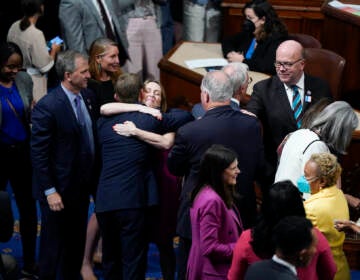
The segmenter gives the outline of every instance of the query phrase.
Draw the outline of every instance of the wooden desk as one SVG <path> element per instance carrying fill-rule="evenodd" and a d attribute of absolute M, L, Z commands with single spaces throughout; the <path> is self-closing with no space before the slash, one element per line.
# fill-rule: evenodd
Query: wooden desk
<path fill-rule="evenodd" d="M 322 7 L 322 12 L 325 14 L 323 30 L 324 35 L 322 41 L 323 48 L 329 49 L 339 54 L 345 58 L 346 62 L 344 70 L 343 81 L 342 98 L 350 102 L 355 108 L 360 109 L 360 85 L 358 81 L 358 76 L 360 72 L 360 17 L 345 11 L 333 7 L 327 4 L 330 1 L 325 1 Z"/>
<path fill-rule="evenodd" d="M 215 43 L 179 42 L 168 54 L 163 57 L 159 63 L 160 73 L 160 78 L 161 82 L 164 87 L 167 97 L 168 104 L 170 108 L 179 107 L 187 109 L 191 109 L 192 106 L 200 101 L 200 87 L 202 79 L 206 72 L 205 68 L 189 69 L 185 63 L 186 60 L 216 58 L 223 58 L 221 48 L 221 44 Z M 269 77 L 269 75 L 257 72 L 249 71 L 249 75 L 253 81 L 248 87 L 247 94 L 251 95 L 253 86 L 256 82 Z"/>

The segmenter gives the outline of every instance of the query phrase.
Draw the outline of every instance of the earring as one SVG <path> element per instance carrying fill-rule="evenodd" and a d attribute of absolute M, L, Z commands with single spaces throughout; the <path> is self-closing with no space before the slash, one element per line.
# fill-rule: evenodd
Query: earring
<path fill-rule="evenodd" d="M 97 64 L 98 72 L 101 73 L 102 69 L 101 64 L 99 63 Z"/>

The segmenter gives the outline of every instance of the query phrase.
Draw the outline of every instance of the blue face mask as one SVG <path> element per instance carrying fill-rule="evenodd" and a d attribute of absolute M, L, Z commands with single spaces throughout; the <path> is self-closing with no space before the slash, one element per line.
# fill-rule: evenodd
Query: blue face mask
<path fill-rule="evenodd" d="M 307 181 L 304 175 L 300 177 L 297 181 L 297 186 L 300 192 L 305 193 L 310 193 L 311 191 L 309 182 Z"/>

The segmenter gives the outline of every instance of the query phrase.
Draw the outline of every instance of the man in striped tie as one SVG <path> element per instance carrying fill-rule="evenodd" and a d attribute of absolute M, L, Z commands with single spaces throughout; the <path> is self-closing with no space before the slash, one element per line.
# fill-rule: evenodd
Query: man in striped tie
<path fill-rule="evenodd" d="M 265 80 L 261 81 L 254 85 L 252 95 L 246 109 L 258 116 L 262 123 L 263 128 L 265 155 L 267 163 L 267 175 L 270 185 L 273 181 L 277 165 L 277 158 L 276 149 L 287 134 L 298 129 L 301 125 L 301 120 L 304 112 L 319 100 L 324 97 L 331 98 L 330 88 L 326 82 L 318 78 L 307 75 L 304 71 L 306 60 L 303 46 L 298 42 L 291 39 L 280 44 L 276 52 L 276 59 L 274 63 L 277 75 Z"/>

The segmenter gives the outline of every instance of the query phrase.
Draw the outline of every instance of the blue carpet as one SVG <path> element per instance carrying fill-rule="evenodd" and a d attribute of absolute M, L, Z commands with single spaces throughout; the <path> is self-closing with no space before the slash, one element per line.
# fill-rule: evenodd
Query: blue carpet
<path fill-rule="evenodd" d="M 6 243 L 0 243 L 0 250 L 2 253 L 9 254 L 15 257 L 19 263 L 19 267 L 22 267 L 22 260 L 21 258 L 22 254 L 21 237 L 19 231 L 19 216 L 16 204 L 14 198 L 12 198 L 12 205 L 15 222 L 14 227 L 14 232 L 12 238 Z M 156 246 L 154 244 L 150 244 L 148 254 L 148 264 L 146 276 L 146 280 L 155 280 L 162 279 L 161 270 L 159 264 L 159 253 Z M 98 276 L 99 280 L 103 279 L 102 275 L 101 266 L 96 266 L 95 273 Z M 93 212 L 95 204 L 91 203 L 89 209 L 89 217 Z M 40 217 L 40 211 L 38 206 L 38 217 Z M 40 219 L 38 225 L 38 230 L 40 230 Z M 11 188 L 8 188 L 9 193 L 11 193 Z M 39 233 L 38 238 L 39 240 Z"/>
<path fill-rule="evenodd" d="M 21 237 L 19 233 L 19 217 L 16 205 L 14 199 L 12 199 L 12 206 L 15 220 L 14 229 L 14 233 L 10 241 L 6 243 L 0 243 L 0 249 L 2 253 L 9 254 L 15 257 L 18 262 L 20 267 L 22 266 L 22 262 L 21 258 L 22 254 L 21 241 Z M 146 280 L 158 280 L 162 279 L 161 270 L 159 264 L 159 252 L 154 244 L 150 244 L 148 254 L 148 264 L 146 276 Z M 360 280 L 360 271 L 352 270 L 351 273 L 351 280 Z M 95 273 L 99 279 L 99 280 L 103 280 L 101 268 L 102 267 L 96 266 Z M 89 218 L 94 208 L 94 203 L 91 203 L 89 209 Z M 38 209 L 38 217 L 40 217 L 39 207 Z M 40 219 L 38 227 L 40 230 Z M 176 250 L 176 242 L 175 244 L 175 252 Z M 8 192 L 11 192 L 10 188 Z"/>

